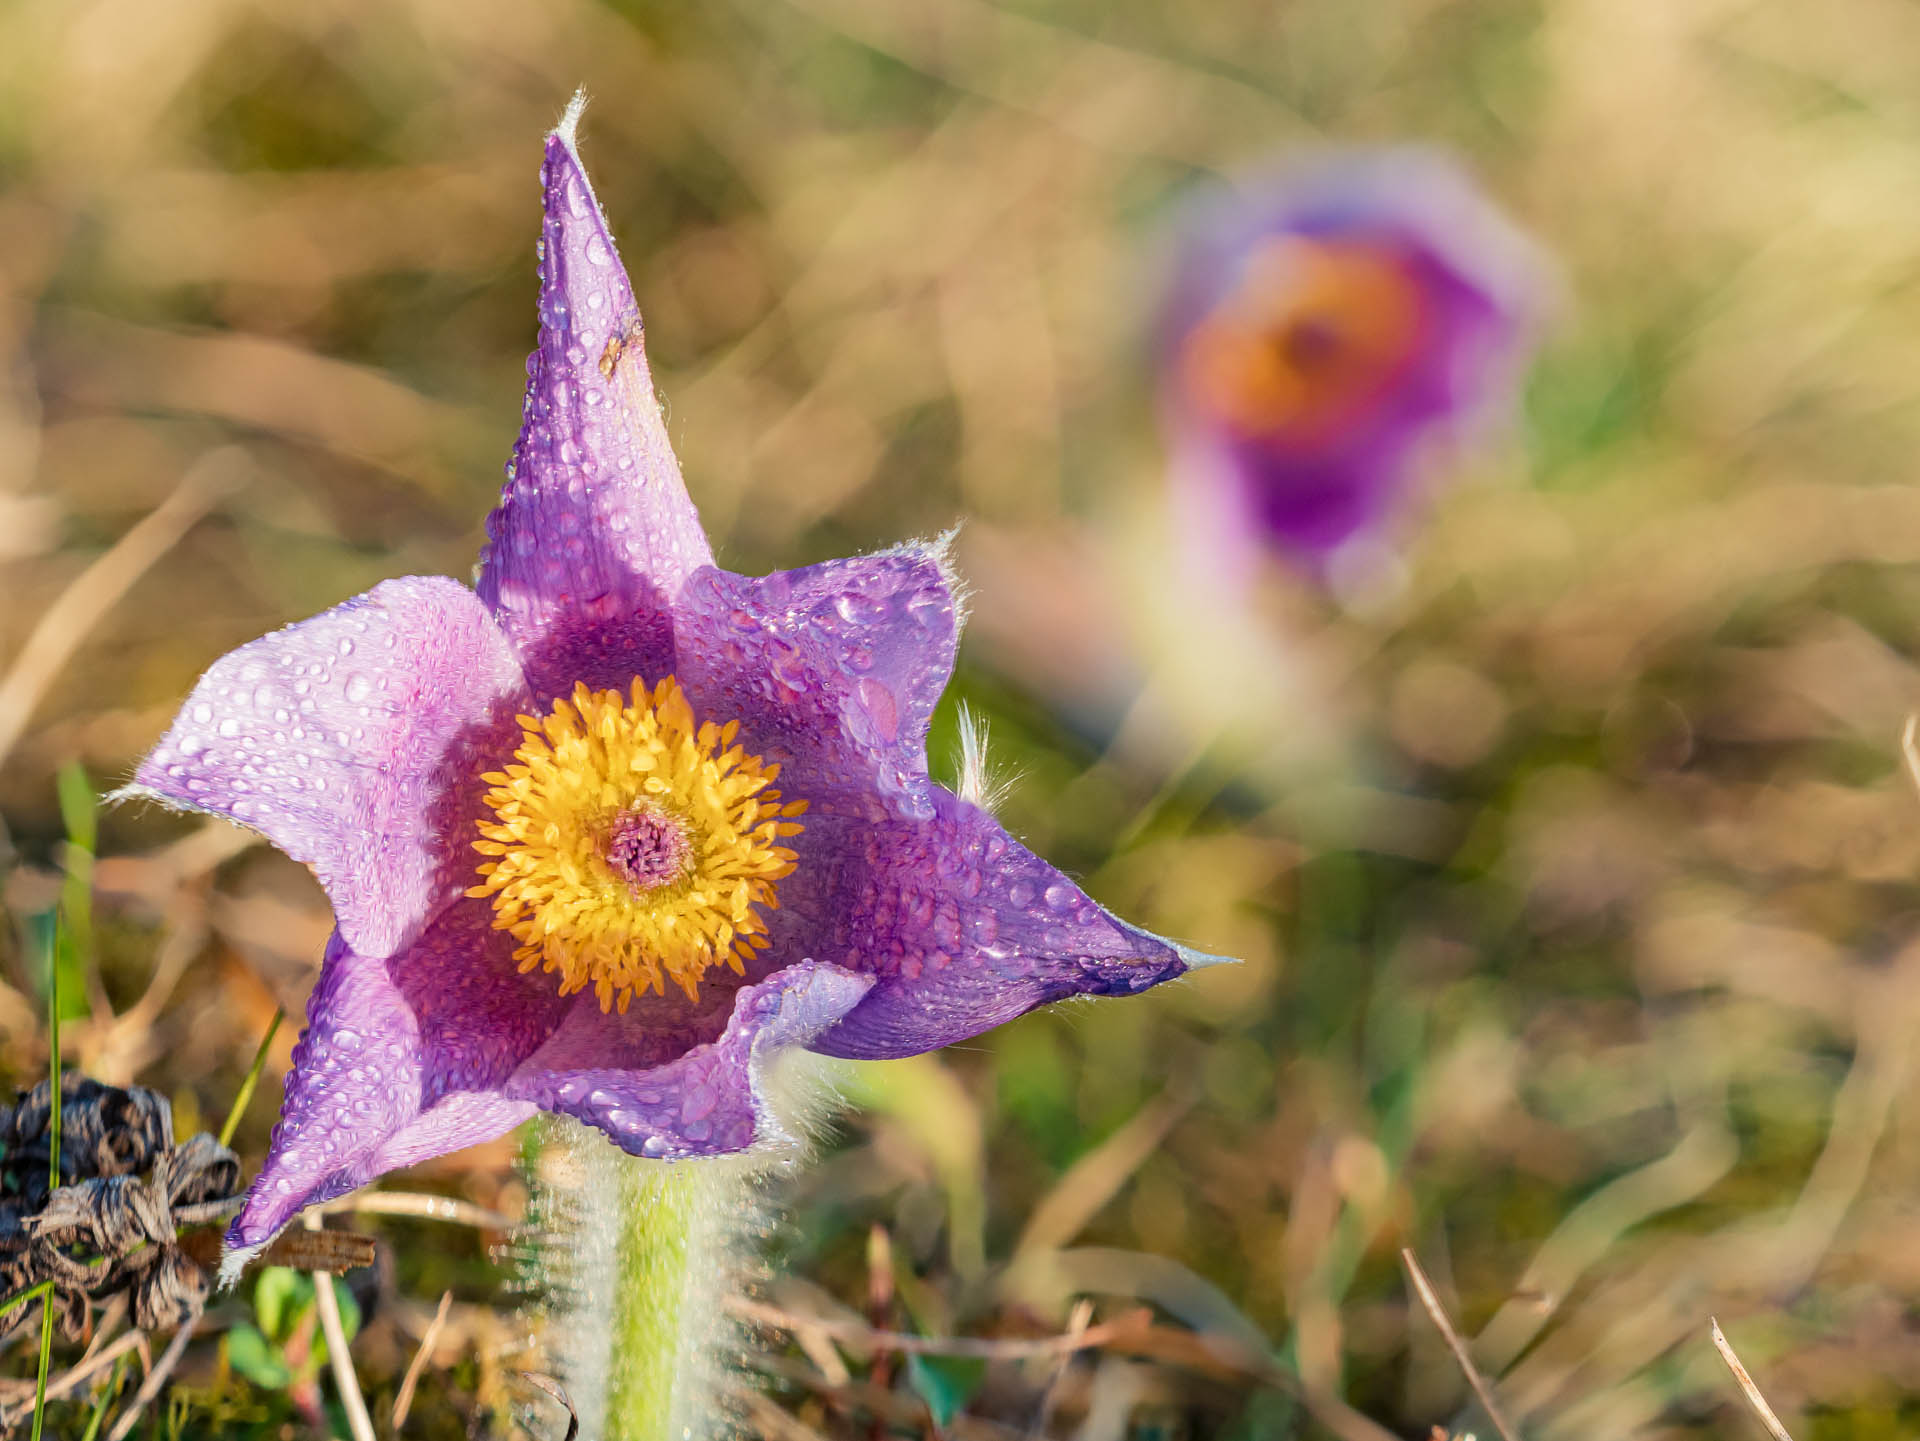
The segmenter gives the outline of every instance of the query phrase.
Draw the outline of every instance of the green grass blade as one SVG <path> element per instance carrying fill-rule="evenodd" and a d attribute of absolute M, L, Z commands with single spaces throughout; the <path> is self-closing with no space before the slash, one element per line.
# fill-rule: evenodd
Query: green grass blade
<path fill-rule="evenodd" d="M 41 1297 L 48 1295 L 53 1290 L 52 1281 L 41 1281 L 0 1303 L 0 1318 L 1 1318 Z"/>
<path fill-rule="evenodd" d="M 229 1145 L 254 1091 L 263 1068 L 272 1042 L 284 1018 L 284 1007 L 278 1007 L 257 1049 L 247 1074 L 236 1094 L 218 1136 L 221 1146 Z"/>
<path fill-rule="evenodd" d="M 87 1427 L 80 1441 L 96 1441 L 113 1397 L 117 1394 L 127 1357 L 122 1356 L 115 1361 L 108 1380 L 90 1415 Z"/>
<path fill-rule="evenodd" d="M 98 837 L 98 797 L 85 770 L 76 763 L 63 767 L 58 776 L 58 800 L 68 839 L 64 859 L 65 875 L 58 906 L 65 934 L 54 952 L 62 984 L 61 1019 L 72 1019 L 88 1013 L 88 977 L 94 974 L 96 955 L 92 909 L 92 885 Z"/>
<path fill-rule="evenodd" d="M 62 1132 L 61 1057 L 61 997 L 59 956 L 66 927 L 56 918 L 54 941 L 49 953 L 48 1002 L 50 1107 L 49 1134 L 49 1191 L 58 1189 L 61 1182 L 60 1156 Z"/>
<path fill-rule="evenodd" d="M 53 1335 L 53 1308 L 50 1293 L 43 1305 L 40 1344 L 36 1381 L 35 1404 L 31 1434 L 31 1441 L 40 1441 L 43 1425 L 50 1357 Z"/>
<path fill-rule="evenodd" d="M 62 1115 L 61 1077 L 61 1023 L 60 956 L 68 929 L 57 916 L 53 940 L 48 957 L 48 1009 L 50 1102 L 49 1137 L 49 1191 L 58 1190 L 61 1180 L 60 1158 Z M 53 1336 L 53 1312 L 50 1283 L 44 1283 L 48 1291 L 43 1307 L 31 1441 L 39 1441 L 44 1418 L 45 1394 Z"/>

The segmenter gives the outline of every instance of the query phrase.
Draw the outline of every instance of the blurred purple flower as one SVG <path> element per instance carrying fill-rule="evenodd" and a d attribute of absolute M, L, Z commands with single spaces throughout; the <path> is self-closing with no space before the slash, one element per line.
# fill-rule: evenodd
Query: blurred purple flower
<path fill-rule="evenodd" d="M 933 1050 L 1070 995 L 1136 993 L 1208 959 L 1116 920 L 968 800 L 929 780 L 925 735 L 953 663 L 960 609 L 942 545 L 915 545 L 753 578 L 717 568 L 672 454 L 650 378 L 634 296 L 574 147 L 579 101 L 545 145 L 539 348 L 531 356 L 522 428 L 473 591 L 446 577 L 399 578 L 218 660 L 128 790 L 249 824 L 317 873 L 337 918 L 266 1162 L 228 1236 L 233 1267 L 302 1209 L 394 1169 L 499 1135 L 542 1108 L 579 1117 L 634 1154 L 676 1159 L 745 1149 L 767 1130 L 758 1061 L 782 1044 L 848 1057 L 895 1057 Z"/>
<path fill-rule="evenodd" d="M 1191 218 L 1162 313 L 1158 339 L 1162 398 L 1184 523 L 1203 562 L 1241 574 L 1270 546 L 1324 571 L 1349 543 L 1372 540 L 1408 498 L 1426 448 L 1453 439 L 1510 401 L 1545 289 L 1543 267 L 1532 245 L 1444 157 L 1412 149 L 1336 154 L 1201 207 Z"/>

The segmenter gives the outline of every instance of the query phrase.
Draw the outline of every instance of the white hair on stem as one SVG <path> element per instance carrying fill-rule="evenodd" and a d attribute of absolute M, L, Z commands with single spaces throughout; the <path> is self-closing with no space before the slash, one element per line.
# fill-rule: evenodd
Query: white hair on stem
<path fill-rule="evenodd" d="M 727 1308 L 727 1298 L 754 1292 L 767 1278 L 763 1244 L 779 1220 L 782 1181 L 804 1163 L 816 1139 L 843 1104 L 835 1081 L 840 1064 L 789 1047 L 774 1054 L 756 1079 L 763 1140 L 747 1153 L 676 1162 L 646 1160 L 622 1153 L 597 1131 L 564 1117 L 545 1123 L 529 1173 L 533 1202 L 517 1244 L 519 1281 L 538 1365 L 560 1379 L 578 1417 L 580 1441 L 717 1441 L 742 1435 L 740 1392 L 753 1386 L 745 1360 L 753 1338 Z"/>

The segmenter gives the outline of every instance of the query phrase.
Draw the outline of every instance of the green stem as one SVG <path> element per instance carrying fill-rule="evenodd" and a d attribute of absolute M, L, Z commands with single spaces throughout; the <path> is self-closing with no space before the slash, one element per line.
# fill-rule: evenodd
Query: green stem
<path fill-rule="evenodd" d="M 576 1408 L 582 1436 L 598 1441 L 684 1441 L 725 1431 L 716 1392 L 726 1384 L 739 1341 L 736 1324 L 723 1308 L 726 1296 L 741 1287 L 754 1263 L 753 1235 L 761 1218 L 760 1159 L 728 1157 L 670 1163 L 627 1156 L 598 1132 L 569 1121 L 551 1121 L 534 1128 L 525 1160 L 535 1184 L 528 1252 L 529 1281 L 546 1296 L 543 1324 L 547 1364 L 564 1383 Z"/>
<path fill-rule="evenodd" d="M 616 1243 L 620 1283 L 613 1299 L 612 1353 L 608 1360 L 606 1441 L 666 1441 L 673 1418 L 676 1385 L 686 1360 L 686 1332 L 699 1318 L 688 1314 L 689 1306 L 717 1300 L 711 1278 L 692 1275 L 690 1263 L 701 1248 L 695 1244 L 702 1221 L 700 1201 L 708 1167 L 699 1162 L 672 1164 L 620 1156 L 608 1158 L 617 1176 L 622 1224 Z"/>
<path fill-rule="evenodd" d="M 231 1104 L 229 1112 L 222 1126 L 218 1139 L 222 1146 L 230 1145 L 234 1134 L 252 1096 L 267 1059 L 272 1042 L 285 1016 L 284 1007 L 277 1007 L 270 1023 L 258 1046 L 249 1069 Z"/>

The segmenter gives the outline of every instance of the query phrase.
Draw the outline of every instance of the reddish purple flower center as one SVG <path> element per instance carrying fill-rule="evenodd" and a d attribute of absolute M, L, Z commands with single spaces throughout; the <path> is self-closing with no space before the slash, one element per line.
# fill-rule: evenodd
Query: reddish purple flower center
<path fill-rule="evenodd" d="M 643 803 L 623 812 L 609 829 L 605 843 L 605 859 L 638 895 L 684 878 L 692 861 L 692 846 L 684 823 L 661 808 Z"/>

